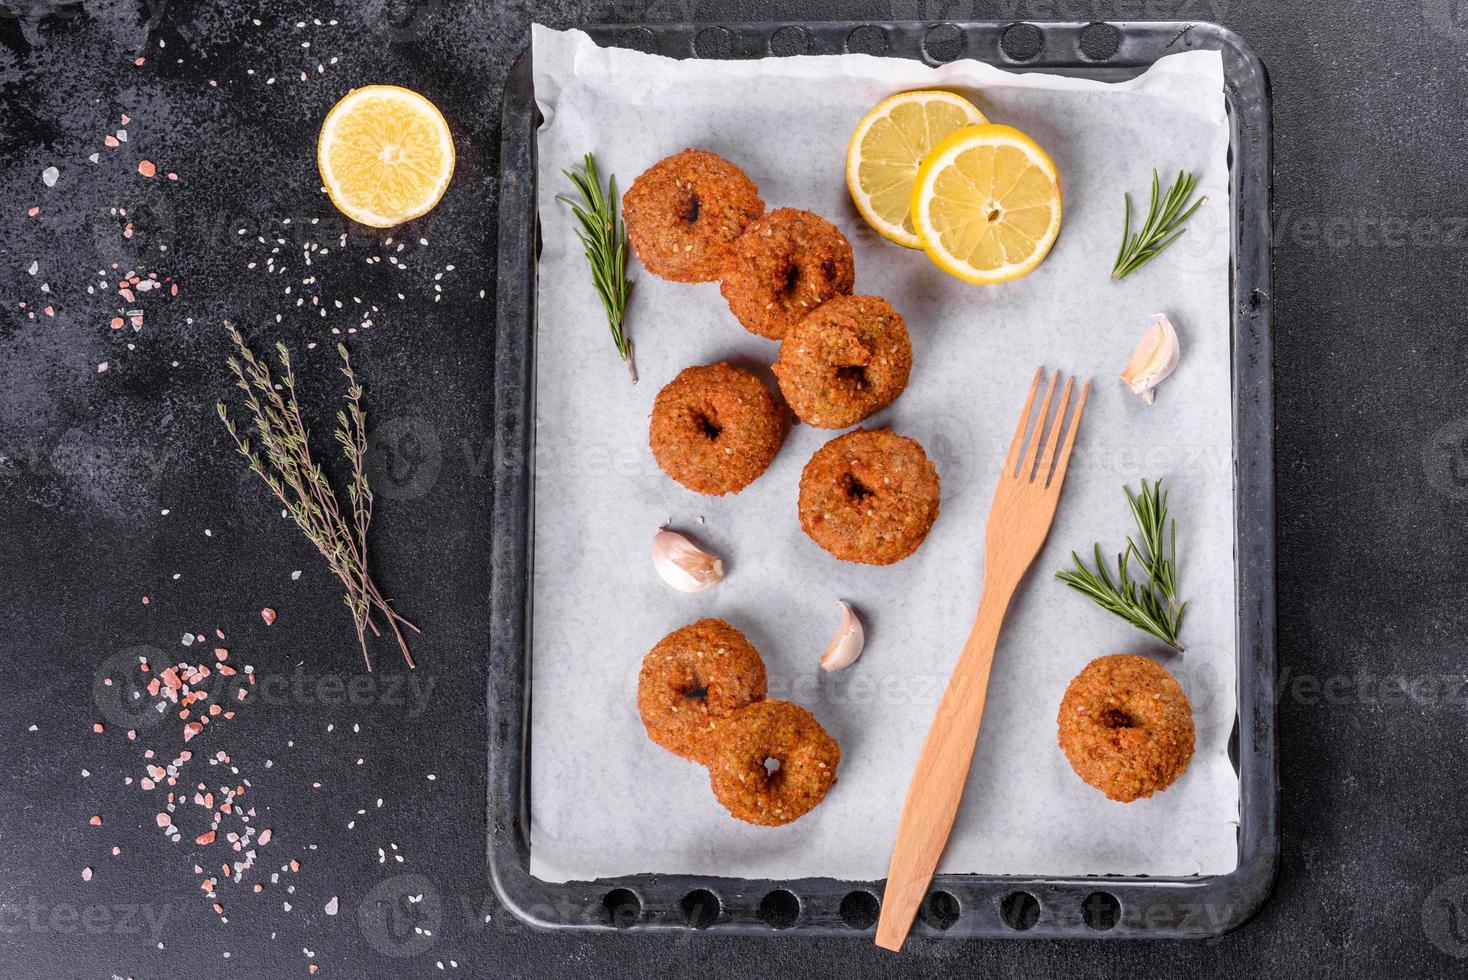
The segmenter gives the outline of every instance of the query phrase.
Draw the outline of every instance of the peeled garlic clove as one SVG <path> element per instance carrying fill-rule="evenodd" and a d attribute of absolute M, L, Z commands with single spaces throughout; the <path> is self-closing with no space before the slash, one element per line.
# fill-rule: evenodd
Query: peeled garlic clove
<path fill-rule="evenodd" d="M 841 622 L 833 639 L 820 658 L 820 665 L 827 673 L 843 669 L 856 661 L 862 653 L 864 645 L 864 632 L 862 624 L 849 604 L 844 601 L 838 600 L 842 610 Z"/>
<path fill-rule="evenodd" d="M 722 562 L 718 557 L 701 550 L 681 533 L 661 528 L 653 539 L 652 554 L 655 569 L 664 581 L 677 590 L 690 593 L 701 591 L 721 581 L 724 576 Z"/>
<path fill-rule="evenodd" d="M 1138 394 L 1149 404 L 1153 403 L 1154 389 L 1173 372 L 1179 360 L 1180 346 L 1175 330 L 1165 314 L 1157 313 L 1121 374 L 1121 380 L 1129 386 L 1133 393 Z"/>

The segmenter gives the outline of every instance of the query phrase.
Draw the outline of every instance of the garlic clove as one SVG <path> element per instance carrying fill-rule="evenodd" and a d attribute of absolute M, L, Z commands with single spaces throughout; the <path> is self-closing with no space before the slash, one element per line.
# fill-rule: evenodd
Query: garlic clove
<path fill-rule="evenodd" d="M 654 568 L 662 579 L 675 589 L 685 592 L 699 592 L 716 584 L 724 578 L 722 561 L 717 557 L 700 549 L 683 534 L 663 528 L 653 537 L 652 552 Z"/>
<path fill-rule="evenodd" d="M 1165 314 L 1157 312 L 1121 374 L 1121 380 L 1129 386 L 1133 393 L 1140 395 L 1149 405 L 1153 402 L 1155 388 L 1173 372 L 1177 365 L 1180 355 L 1180 344 L 1174 328 Z"/>
<path fill-rule="evenodd" d="M 835 635 L 820 659 L 820 665 L 826 672 L 834 672 L 849 666 L 857 660 L 863 651 L 864 643 L 864 630 L 861 622 L 849 604 L 841 600 L 837 600 L 842 608 L 842 617 Z"/>

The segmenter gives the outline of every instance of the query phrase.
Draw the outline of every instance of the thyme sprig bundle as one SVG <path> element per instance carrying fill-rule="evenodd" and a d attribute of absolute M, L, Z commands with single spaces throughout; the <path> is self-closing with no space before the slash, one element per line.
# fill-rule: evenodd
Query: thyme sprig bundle
<path fill-rule="evenodd" d="M 633 384 L 638 380 L 632 345 L 625 328 L 626 311 L 632 287 L 627 277 L 628 245 L 625 225 L 617 213 L 618 198 L 615 176 L 609 177 L 607 187 L 603 188 L 593 155 L 587 152 L 581 164 L 561 172 L 571 181 L 579 196 L 558 195 L 557 199 L 571 208 L 579 226 L 576 233 L 592 271 L 593 284 L 602 302 L 615 347 L 626 365 Z"/>
<path fill-rule="evenodd" d="M 1196 186 L 1197 178 L 1190 173 L 1180 171 L 1175 181 L 1166 193 L 1159 198 L 1160 186 L 1157 172 L 1154 168 L 1149 209 L 1145 223 L 1137 233 L 1131 233 L 1130 195 L 1124 195 L 1124 230 L 1121 244 L 1113 269 L 1112 278 L 1119 281 L 1146 264 L 1185 232 L 1182 226 L 1206 200 L 1206 196 L 1187 206 Z"/>
<path fill-rule="evenodd" d="M 1143 543 L 1139 545 L 1129 536 L 1125 548 L 1117 557 L 1117 577 L 1114 581 L 1108 573 L 1099 542 L 1094 547 L 1096 569 L 1092 572 L 1076 553 L 1071 552 L 1076 569 L 1058 572 L 1058 578 L 1108 611 L 1182 652 L 1179 636 L 1187 604 L 1178 602 L 1176 522 L 1168 519 L 1167 498 L 1160 479 L 1150 486 L 1143 479 L 1140 492 L 1134 495 L 1128 486 L 1124 488 Z M 1133 558 L 1146 577 L 1145 581 L 1133 581 L 1130 576 L 1130 563 Z M 1170 538 L 1164 549 L 1164 534 Z"/>
<path fill-rule="evenodd" d="M 275 345 L 282 375 L 277 383 L 268 364 L 256 357 L 233 322 L 224 324 L 239 353 L 226 360 L 243 397 L 259 446 L 258 450 L 248 435 L 241 436 L 223 401 L 216 404 L 216 412 L 242 457 L 272 491 L 311 542 L 317 547 L 345 588 L 344 602 L 351 612 L 367 670 L 373 670 L 365 634 L 382 635 L 376 617 L 381 617 L 392 631 L 409 668 L 416 666 L 402 629 L 420 632 L 416 626 L 394 610 L 369 574 L 367 540 L 374 498 L 366 475 L 367 432 L 366 414 L 361 401 L 363 390 L 355 376 L 346 347 L 338 344 L 342 374 L 347 378 L 346 407 L 337 413 L 335 436 L 353 470 L 346 492 L 351 512 L 345 513 L 320 463 L 313 458 L 308 433 L 298 403 L 294 373 L 288 349 L 281 343 Z"/>

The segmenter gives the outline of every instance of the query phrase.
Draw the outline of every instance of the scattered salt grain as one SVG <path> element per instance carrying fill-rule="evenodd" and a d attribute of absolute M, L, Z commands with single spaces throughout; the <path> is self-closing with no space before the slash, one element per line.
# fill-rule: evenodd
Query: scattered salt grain
<path fill-rule="evenodd" d="M 41 178 L 46 187 L 54 187 L 58 181 L 59 175 L 59 171 L 57 167 L 53 166 L 49 166 L 42 171 Z"/>
<path fill-rule="evenodd" d="M 93 869 L 89 867 L 84 867 L 81 872 L 81 876 L 84 881 L 91 881 L 93 876 Z"/>
<path fill-rule="evenodd" d="M 261 609 L 261 616 L 266 625 L 269 626 L 273 624 L 277 617 L 276 611 L 268 607 Z"/>
<path fill-rule="evenodd" d="M 339 907 L 339 900 L 337 896 L 333 896 L 326 904 L 323 909 L 328 916 L 334 916 L 338 913 Z"/>

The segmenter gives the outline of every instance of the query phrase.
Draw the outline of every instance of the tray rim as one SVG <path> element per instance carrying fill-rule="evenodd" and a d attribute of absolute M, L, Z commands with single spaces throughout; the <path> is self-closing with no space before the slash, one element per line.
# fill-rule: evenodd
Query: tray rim
<path fill-rule="evenodd" d="M 1239 865 L 1229 874 L 1189 878 L 938 875 L 930 889 L 959 899 L 960 917 L 942 928 L 919 915 L 912 935 L 953 938 L 1201 938 L 1222 935 L 1250 919 L 1271 892 L 1279 863 L 1275 629 L 1271 227 L 1272 166 L 1270 82 L 1263 63 L 1244 39 L 1223 26 L 1205 22 L 1109 22 L 1131 55 L 1105 64 L 1135 73 L 1184 38 L 1224 52 L 1231 121 L 1230 171 L 1234 253 L 1231 260 L 1238 661 L 1238 710 L 1233 737 L 1240 782 Z M 857 891 L 880 897 L 882 881 L 852 882 L 826 878 L 749 880 L 699 875 L 647 874 L 555 884 L 530 877 L 528 832 L 529 588 L 533 502 L 528 462 L 533 452 L 535 269 L 535 114 L 528 45 L 507 74 L 502 112 L 494 387 L 494 470 L 489 708 L 487 873 L 500 900 L 515 917 L 538 929 L 640 932 L 871 937 L 873 928 L 852 928 L 837 912 L 838 902 Z M 695 36 L 713 27 L 730 33 L 732 57 L 758 56 L 751 43 L 793 26 L 814 39 L 876 26 L 888 37 L 888 54 L 938 63 L 923 50 L 922 38 L 936 27 L 956 27 L 1003 68 L 1096 74 L 1100 67 L 1080 50 L 1080 34 L 1097 22 L 936 21 L 844 21 L 810 24 L 780 22 L 586 25 L 583 29 L 604 45 L 636 29 L 691 56 Z M 1016 63 L 1000 47 L 1002 32 L 1022 22 L 1040 29 L 1046 46 L 1068 44 L 1061 56 Z M 1005 924 L 999 908 L 1004 895 L 1025 891 L 1039 901 L 1039 920 L 1023 932 Z M 755 913 L 760 903 L 781 890 L 799 895 L 795 923 L 776 929 Z M 1103 891 L 1120 902 L 1116 926 L 1101 932 L 1086 925 L 1082 906 Z M 679 902 L 700 888 L 717 894 L 721 909 L 712 923 L 690 924 Z M 622 916 L 608 899 L 627 891 L 638 903 L 634 916 Z"/>

